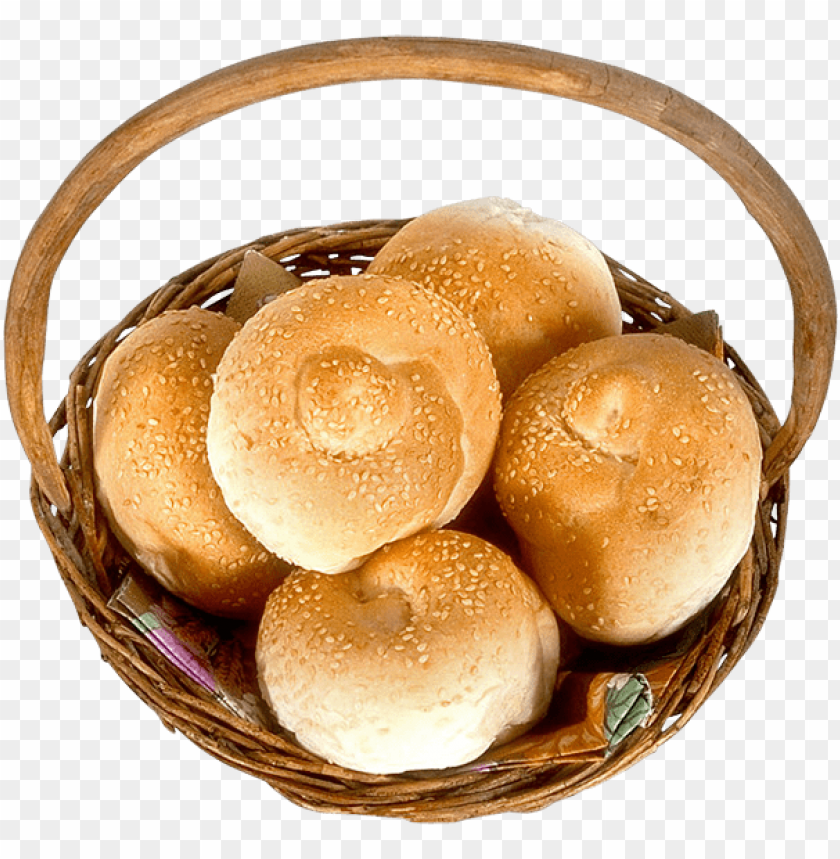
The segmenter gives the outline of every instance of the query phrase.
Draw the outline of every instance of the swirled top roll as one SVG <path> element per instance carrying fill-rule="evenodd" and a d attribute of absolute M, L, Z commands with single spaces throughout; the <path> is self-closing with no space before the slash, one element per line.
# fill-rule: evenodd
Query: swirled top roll
<path fill-rule="evenodd" d="M 749 400 L 724 362 L 671 336 L 634 334 L 586 343 L 545 364 L 519 388 L 506 409 L 494 471 L 496 495 L 522 546 L 527 565 L 560 616 L 584 637 L 615 645 L 653 641 L 675 631 L 714 598 L 746 551 L 753 532 L 762 456 L 758 429 Z"/>
<path fill-rule="evenodd" d="M 416 284 L 385 277 L 362 275 L 320 279 L 277 298 L 248 321 L 226 352 L 218 368 L 208 430 L 208 449 L 212 470 L 232 511 L 258 539 L 278 555 L 299 566 L 327 573 L 351 569 L 381 545 L 452 520 L 478 486 L 492 458 L 500 420 L 500 393 L 487 346 L 471 322 L 445 299 Z"/>

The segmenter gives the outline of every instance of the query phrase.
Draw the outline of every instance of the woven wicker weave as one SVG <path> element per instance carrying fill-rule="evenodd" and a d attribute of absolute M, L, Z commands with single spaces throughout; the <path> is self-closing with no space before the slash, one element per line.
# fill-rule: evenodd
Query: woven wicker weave
<path fill-rule="evenodd" d="M 649 754 L 681 728 L 729 673 L 759 632 L 775 592 L 785 532 L 789 467 L 814 427 L 826 394 L 833 356 L 836 312 L 829 265 L 809 221 L 788 188 L 758 153 L 727 124 L 674 90 L 619 69 L 544 51 L 501 44 L 432 39 L 397 38 L 347 41 L 283 51 L 224 69 L 174 93 L 127 121 L 88 155 L 58 191 L 27 239 L 13 280 L 6 323 L 6 354 L 10 407 L 33 470 L 31 502 L 81 620 L 97 639 L 104 658 L 162 720 L 217 758 L 258 777 L 294 801 L 309 808 L 425 820 L 454 820 L 497 812 L 535 810 L 598 783 Z M 749 396 L 760 425 L 765 453 L 762 487 L 752 547 L 678 662 L 647 723 L 634 731 L 603 761 L 563 759 L 494 762 L 492 753 L 477 766 L 429 775 L 369 776 L 326 764 L 290 741 L 231 714 L 173 666 L 122 617 L 105 605 L 120 578 L 119 551 L 95 499 L 90 443 L 93 393 L 104 361 L 124 332 L 167 309 L 217 302 L 234 281 L 246 248 L 229 251 L 178 276 L 139 305 L 83 357 L 71 376 L 67 396 L 49 423 L 43 416 L 41 378 L 50 287 L 60 261 L 83 222 L 131 169 L 166 142 L 213 118 L 269 97 L 330 84 L 389 78 L 425 78 L 507 86 L 573 98 L 620 112 L 661 130 L 699 155 L 727 180 L 768 235 L 781 260 L 791 290 L 795 320 L 793 405 L 781 426 L 762 390 L 738 356 L 727 345 L 726 358 Z M 403 221 L 370 221 L 278 233 L 249 244 L 304 277 L 360 271 Z M 674 299 L 610 259 L 629 330 L 647 330 L 691 313 Z M 66 426 L 67 444 L 60 462 L 56 460 L 52 437 Z"/>

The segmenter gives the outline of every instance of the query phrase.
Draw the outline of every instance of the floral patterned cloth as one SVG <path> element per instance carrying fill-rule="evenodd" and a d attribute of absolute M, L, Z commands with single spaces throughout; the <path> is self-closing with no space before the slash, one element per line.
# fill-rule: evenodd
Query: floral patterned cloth
<path fill-rule="evenodd" d="M 132 570 L 125 578 L 109 601 L 109 606 L 128 620 L 167 659 L 234 714 L 267 729 L 272 729 L 271 720 L 258 688 L 252 646 L 247 642 L 252 633 L 243 624 L 212 617 L 194 609 L 170 594 L 145 575 Z"/>

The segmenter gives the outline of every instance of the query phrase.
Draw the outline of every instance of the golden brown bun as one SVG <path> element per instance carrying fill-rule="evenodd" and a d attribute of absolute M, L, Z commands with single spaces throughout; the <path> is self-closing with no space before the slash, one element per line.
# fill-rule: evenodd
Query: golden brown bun
<path fill-rule="evenodd" d="M 415 284 L 390 278 L 359 275 L 323 279 L 276 298 L 250 319 L 228 349 L 219 366 L 208 431 L 210 465 L 232 511 L 266 547 L 300 567 L 332 573 L 350 569 L 383 544 L 452 520 L 480 483 L 492 459 L 500 418 L 500 395 L 487 346 L 471 322 L 443 298 Z"/>
<path fill-rule="evenodd" d="M 297 287 L 301 284 L 300 279 L 291 273 L 286 268 L 254 250 L 248 250 L 245 255 L 224 313 L 242 325 L 263 306 L 281 294 Z"/>
<path fill-rule="evenodd" d="M 621 333 L 622 323 L 619 300 L 611 273 L 602 255 L 588 240 L 564 224 L 541 216 L 509 200 L 493 197 L 450 205 L 422 215 L 402 228 L 377 254 L 367 271 L 403 277 L 428 286 L 454 302 L 462 311 L 471 316 L 489 344 L 504 397 L 508 397 L 527 376 L 552 357 L 583 342 Z"/>
<path fill-rule="evenodd" d="M 656 640 L 677 629 L 716 596 L 746 551 L 753 531 L 762 455 L 757 426 L 749 402 L 731 371 L 720 360 L 671 336 L 636 334 L 587 343 L 549 362 L 523 384 L 507 406 L 494 471 L 497 497 L 522 546 L 527 565 L 560 616 L 584 637 L 613 644 L 633 644 Z"/>
<path fill-rule="evenodd" d="M 206 453 L 206 429 L 212 385 L 211 377 L 223 352 L 238 329 L 238 324 L 218 313 L 194 308 L 167 312 L 136 329 L 114 350 L 105 363 L 95 399 L 94 461 L 99 497 L 116 535 L 138 562 L 170 591 L 207 612 L 234 617 L 259 616 L 268 595 L 289 570 L 288 565 L 268 553 L 229 512 L 212 477 Z"/>
<path fill-rule="evenodd" d="M 260 626 L 256 655 L 261 686 L 280 723 L 295 733 L 303 746 L 336 764 L 371 773 L 389 773 L 456 766 L 476 758 L 492 745 L 523 733 L 544 715 L 551 699 L 559 658 L 559 632 L 553 612 L 534 584 L 501 551 L 478 538 L 452 531 L 419 534 L 379 550 L 359 569 L 336 577 L 297 570 L 270 598 Z"/>

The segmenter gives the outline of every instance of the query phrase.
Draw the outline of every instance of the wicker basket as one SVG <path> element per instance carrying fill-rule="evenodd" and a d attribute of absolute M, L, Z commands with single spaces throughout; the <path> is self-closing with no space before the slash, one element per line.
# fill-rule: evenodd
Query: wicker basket
<path fill-rule="evenodd" d="M 833 356 L 836 315 L 831 274 L 821 245 L 801 206 L 773 169 L 733 128 L 701 106 L 664 85 L 614 67 L 541 50 L 504 44 L 421 38 L 383 38 L 320 44 L 278 52 L 223 69 L 187 86 L 138 113 L 93 149 L 62 185 L 34 227 L 23 250 L 12 283 L 6 323 L 6 356 L 11 412 L 34 473 L 30 499 L 81 620 L 97 639 L 103 656 L 170 729 L 177 729 L 215 757 L 259 778 L 296 803 L 316 810 L 404 817 L 414 820 L 454 820 L 505 811 L 533 811 L 598 783 L 640 760 L 679 730 L 723 680 L 755 638 L 767 614 L 776 586 L 785 531 L 789 468 L 816 424 L 827 390 Z M 84 356 L 71 376 L 67 396 L 49 423 L 43 416 L 42 376 L 50 286 L 60 261 L 85 220 L 136 165 L 166 143 L 212 119 L 267 98 L 326 85 L 393 78 L 423 78 L 510 87 L 575 99 L 621 113 L 667 134 L 701 157 L 730 184 L 771 240 L 788 278 L 795 315 L 793 404 L 781 427 L 756 380 L 728 345 L 724 355 L 749 395 L 761 428 L 765 454 L 755 536 L 750 550 L 688 646 L 674 656 L 674 667 L 648 718 L 601 761 L 566 757 L 496 761 L 492 752 L 476 766 L 430 774 L 369 776 L 328 764 L 301 749 L 292 740 L 231 714 L 161 656 L 131 624 L 107 605 L 121 575 L 114 544 L 94 494 L 90 448 L 92 397 L 104 361 L 125 331 L 168 309 L 210 303 L 233 283 L 246 248 L 240 248 L 193 267 L 150 296 Z M 318 272 L 358 272 L 403 222 L 371 221 L 288 231 L 249 244 L 305 277 Z M 673 299 L 610 259 L 630 330 L 645 330 L 692 314 Z M 67 443 L 60 463 L 56 459 L 52 436 L 67 426 Z"/>

